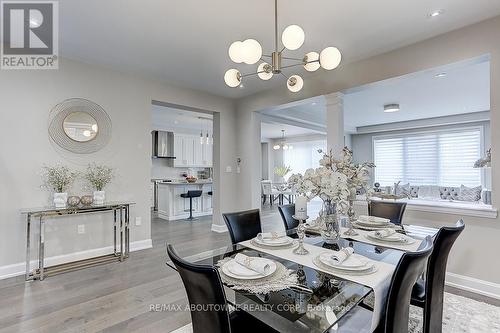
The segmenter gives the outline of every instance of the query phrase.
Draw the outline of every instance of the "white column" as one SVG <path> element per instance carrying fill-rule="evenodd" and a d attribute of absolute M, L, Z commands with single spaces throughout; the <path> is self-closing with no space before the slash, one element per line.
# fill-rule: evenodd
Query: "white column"
<path fill-rule="evenodd" d="M 326 107 L 326 115 L 327 137 L 327 144 L 328 150 L 333 150 L 333 154 L 338 154 L 344 146 L 344 115 L 343 98 L 344 94 L 339 92 L 325 95 Z"/>

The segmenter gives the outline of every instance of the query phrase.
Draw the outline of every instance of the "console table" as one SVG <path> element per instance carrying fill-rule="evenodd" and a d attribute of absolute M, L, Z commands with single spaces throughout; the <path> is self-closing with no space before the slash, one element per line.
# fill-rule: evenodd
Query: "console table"
<path fill-rule="evenodd" d="M 49 207 L 22 209 L 21 214 L 26 214 L 26 225 L 27 229 L 26 236 L 26 281 L 39 279 L 42 280 L 47 276 L 107 263 L 114 261 L 122 261 L 129 257 L 129 216 L 130 206 L 136 203 L 132 202 L 108 202 L 101 205 L 71 207 L 61 208 Z M 113 211 L 113 219 L 114 251 L 110 254 L 48 267 L 44 267 L 45 237 L 45 219 L 62 216 L 66 216 L 104 212 Z M 31 230 L 31 224 L 37 220 L 39 224 L 38 251 L 38 266 L 31 270 L 30 264 L 31 258 L 30 254 L 31 250 L 30 238 Z M 119 238 L 119 245 L 116 239 Z"/>

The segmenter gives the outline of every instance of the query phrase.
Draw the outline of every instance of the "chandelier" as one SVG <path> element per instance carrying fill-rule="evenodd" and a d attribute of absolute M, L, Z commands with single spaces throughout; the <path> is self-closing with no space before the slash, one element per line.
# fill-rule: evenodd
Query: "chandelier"
<path fill-rule="evenodd" d="M 282 70 L 299 66 L 303 66 L 306 71 L 313 72 L 317 70 L 321 67 L 327 70 L 332 70 L 338 67 L 342 57 L 340 51 L 335 47 L 327 47 L 319 53 L 313 51 L 305 54 L 302 59 L 283 56 L 283 50 L 297 50 L 303 45 L 305 38 L 305 34 L 302 28 L 297 25 L 290 25 L 284 29 L 281 40 L 283 45 L 280 51 L 278 40 L 277 0 L 275 0 L 275 50 L 270 54 L 263 54 L 261 45 L 256 39 L 247 39 L 243 41 L 236 41 L 231 44 L 228 51 L 230 59 L 236 63 L 243 63 L 251 65 L 261 61 L 255 73 L 242 74 L 235 68 L 227 70 L 224 76 L 225 83 L 230 87 L 236 87 L 240 86 L 244 77 L 256 75 L 263 80 L 268 80 L 272 78 L 274 74 L 280 74 L 287 79 L 287 87 L 292 92 L 297 92 L 301 90 L 303 86 L 303 81 L 302 77 L 296 74 L 289 77 L 284 74 Z M 296 63 L 288 65 L 282 65 L 282 60 L 295 61 Z M 270 59 L 264 62 L 263 58 Z"/>
<path fill-rule="evenodd" d="M 281 142 L 273 146 L 273 149 L 276 150 L 282 149 L 285 150 L 293 149 L 293 146 L 286 143 L 285 138 L 285 130 L 281 130 L 282 134 Z"/>

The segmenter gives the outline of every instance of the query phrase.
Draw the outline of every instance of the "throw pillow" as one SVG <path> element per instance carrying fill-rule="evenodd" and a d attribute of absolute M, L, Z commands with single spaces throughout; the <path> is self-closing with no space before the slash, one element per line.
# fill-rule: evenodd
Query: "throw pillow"
<path fill-rule="evenodd" d="M 440 195 L 441 199 L 446 200 L 458 200 L 458 197 L 460 193 L 460 188 L 458 187 L 441 187 L 439 188 L 440 192 Z"/>
<path fill-rule="evenodd" d="M 435 200 L 441 198 L 440 192 L 440 188 L 439 186 L 429 185 L 420 185 L 418 191 L 418 198 L 423 199 Z"/>
<path fill-rule="evenodd" d="M 457 200 L 466 201 L 479 201 L 481 198 L 482 186 L 479 186 L 471 188 L 461 185 L 460 190 L 459 199 Z"/>

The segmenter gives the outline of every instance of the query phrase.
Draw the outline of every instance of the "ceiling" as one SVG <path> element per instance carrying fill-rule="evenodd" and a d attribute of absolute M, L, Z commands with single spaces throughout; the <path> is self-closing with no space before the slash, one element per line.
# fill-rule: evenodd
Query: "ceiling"
<path fill-rule="evenodd" d="M 321 133 L 307 128 L 277 123 L 269 123 L 261 122 L 261 139 L 278 139 L 282 137 L 282 133 L 281 130 L 285 130 L 285 137 L 287 138 L 306 135 L 317 134 L 323 134 Z"/>
<path fill-rule="evenodd" d="M 344 93 L 344 126 L 347 132 L 355 132 L 358 127 L 454 115 L 485 111 L 490 110 L 490 64 L 487 58 L 481 58 L 432 69 L 355 88 Z M 270 122 L 276 124 L 286 124 L 322 132 L 326 132 L 326 110 L 324 98 L 320 96 L 288 105 L 275 107 L 261 112 L 264 122 Z M 393 113 L 383 113 L 383 105 L 391 103 L 399 103 L 401 111 Z M 275 128 L 274 135 L 279 134 L 279 130 Z M 446 74 L 442 77 L 436 77 L 437 74 Z"/>
<path fill-rule="evenodd" d="M 356 92 L 346 94 L 344 98 L 344 120 L 346 130 L 351 131 L 358 127 L 379 124 L 421 119 L 475 112 L 486 111 L 490 109 L 490 63 L 486 61 L 461 67 L 451 68 L 443 67 L 373 84 L 363 88 Z M 401 111 L 392 113 L 383 113 L 383 105 L 391 103 L 399 103 Z M 435 77 L 440 73 L 446 73 L 446 77 Z"/>
<path fill-rule="evenodd" d="M 239 68 L 244 73 L 255 71 L 256 66 L 247 65 L 241 66 L 231 63 L 227 51 L 232 41 L 255 37 L 262 45 L 265 53 L 269 53 L 273 45 L 273 0 L 221 0 L 208 2 L 196 0 L 171 1 L 149 0 L 134 1 L 130 0 L 60 0 L 60 49 L 63 56 L 151 78 L 232 98 L 237 98 L 286 83 L 281 77 L 264 82 L 255 77 L 245 80 L 243 88 L 228 88 L 223 81 L 224 72 L 231 67 Z M 420 41 L 500 14 L 500 1 L 482 0 L 421 0 L 417 1 L 383 0 L 376 1 L 328 0 L 280 0 L 279 19 L 279 33 L 290 24 L 299 24 L 306 33 L 306 42 L 299 51 L 288 52 L 288 56 L 301 57 L 308 51 L 319 51 L 328 45 L 336 46 L 343 52 L 343 63 L 352 62 Z M 444 9 L 444 15 L 432 19 L 427 15 L 435 9 Z"/>

